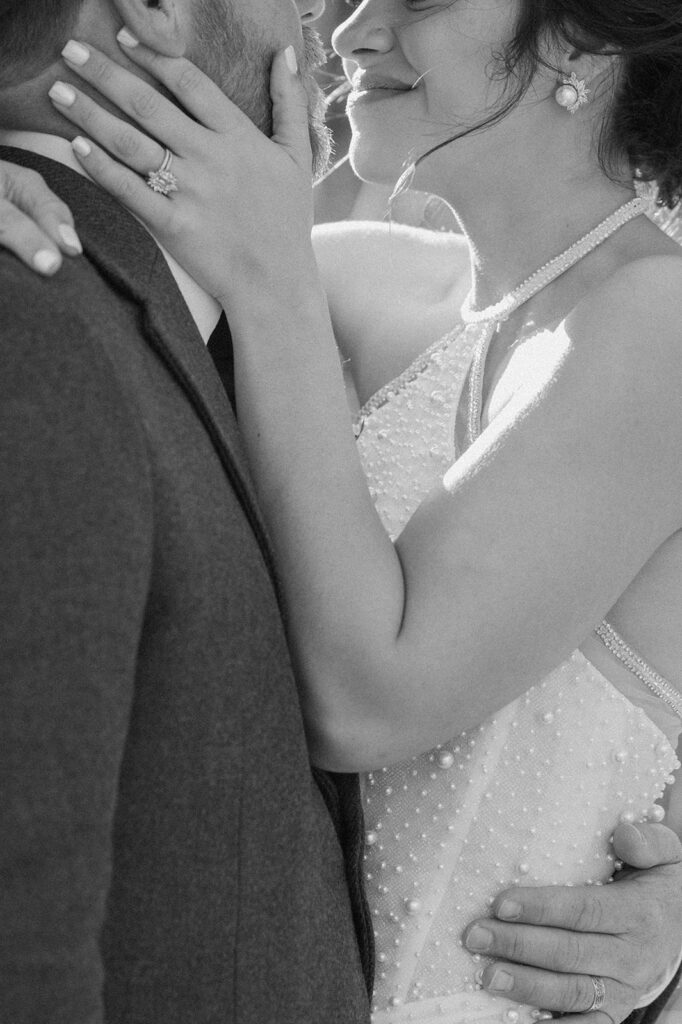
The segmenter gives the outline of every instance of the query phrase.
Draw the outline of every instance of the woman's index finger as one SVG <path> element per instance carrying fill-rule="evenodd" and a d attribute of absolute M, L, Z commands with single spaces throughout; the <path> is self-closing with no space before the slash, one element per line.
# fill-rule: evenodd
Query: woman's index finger
<path fill-rule="evenodd" d="M 92 46 L 70 39 L 62 51 L 62 55 L 68 66 L 117 107 L 122 113 L 138 124 L 163 145 L 180 155 L 187 146 L 191 146 L 192 133 L 203 130 L 175 104 L 157 89 Z"/>
<path fill-rule="evenodd" d="M 185 57 L 170 57 L 154 51 L 140 43 L 125 27 L 118 33 L 117 38 L 123 50 L 129 58 L 156 78 L 202 126 L 220 133 L 231 130 L 249 119 L 223 92 L 217 84 L 198 67 Z"/>

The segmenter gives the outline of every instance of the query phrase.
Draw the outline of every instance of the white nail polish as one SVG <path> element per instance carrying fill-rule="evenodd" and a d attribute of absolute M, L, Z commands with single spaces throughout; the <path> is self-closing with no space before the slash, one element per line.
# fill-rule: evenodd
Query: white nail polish
<path fill-rule="evenodd" d="M 284 54 L 287 65 L 292 75 L 296 75 L 298 68 L 298 64 L 294 47 L 290 45 L 285 49 Z"/>
<path fill-rule="evenodd" d="M 71 145 L 73 150 L 80 156 L 85 157 L 89 156 L 92 150 L 90 145 L 86 139 L 77 136 L 72 141 Z"/>
<path fill-rule="evenodd" d="M 90 51 L 86 46 L 73 40 L 69 40 L 61 52 L 63 57 L 69 62 L 77 66 L 83 66 L 88 60 L 90 56 Z"/>
<path fill-rule="evenodd" d="M 121 45 L 129 48 L 133 48 L 139 45 L 139 41 L 127 28 L 123 27 L 117 34 L 117 39 Z"/>
<path fill-rule="evenodd" d="M 67 224 L 60 224 L 58 230 L 63 243 L 80 254 L 83 250 L 79 237 L 73 227 Z"/>
<path fill-rule="evenodd" d="M 60 257 L 56 254 L 48 250 L 39 250 L 34 256 L 32 261 L 35 268 L 39 273 L 48 275 L 53 273 L 60 267 Z"/>
<path fill-rule="evenodd" d="M 56 81 L 48 91 L 48 94 L 52 100 L 62 106 L 69 107 L 76 101 L 76 92 L 72 87 L 62 82 Z"/>

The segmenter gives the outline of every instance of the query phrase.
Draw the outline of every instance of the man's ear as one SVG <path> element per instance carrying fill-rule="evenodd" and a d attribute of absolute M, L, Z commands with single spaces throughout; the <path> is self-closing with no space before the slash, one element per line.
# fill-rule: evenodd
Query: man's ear
<path fill-rule="evenodd" d="M 191 0 L 111 0 L 112 6 L 118 14 L 122 23 L 145 45 L 158 52 L 168 56 L 183 56 L 190 45 L 193 36 L 192 7 Z"/>

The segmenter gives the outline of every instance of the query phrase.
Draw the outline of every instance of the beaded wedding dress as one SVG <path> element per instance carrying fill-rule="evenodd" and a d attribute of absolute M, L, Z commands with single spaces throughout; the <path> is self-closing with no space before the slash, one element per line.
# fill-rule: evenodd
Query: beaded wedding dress
<path fill-rule="evenodd" d="M 654 805 L 679 766 L 671 740 L 679 734 L 682 697 L 626 645 L 608 623 L 599 625 L 597 635 L 633 672 L 627 695 L 609 682 L 578 650 L 546 677 L 474 730 L 409 761 L 367 774 L 363 779 L 366 825 L 366 885 L 374 920 L 378 960 L 373 1013 L 374 1024 L 527 1024 L 540 1018 L 540 1010 L 487 994 L 478 983 L 486 960 L 465 950 L 460 937 L 468 922 L 487 915 L 494 895 L 510 885 L 603 884 L 615 871 L 609 838 L 618 821 L 663 817 Z M 465 409 L 465 445 L 473 441 L 480 427 L 480 391 L 484 357 L 494 326 L 484 320 L 457 327 L 369 400 L 359 414 L 357 443 L 375 503 L 387 531 L 395 538 L 456 457 L 454 443 L 457 407 Z"/>

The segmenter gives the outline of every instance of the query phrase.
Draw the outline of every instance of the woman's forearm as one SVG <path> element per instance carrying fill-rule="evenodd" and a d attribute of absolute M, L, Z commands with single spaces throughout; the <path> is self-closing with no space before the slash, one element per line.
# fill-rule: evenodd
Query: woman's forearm
<path fill-rule="evenodd" d="M 400 560 L 375 511 L 356 449 L 324 294 L 318 283 L 292 283 L 282 290 L 279 302 L 270 284 L 267 302 L 258 288 L 235 309 L 232 303 L 229 314 L 234 340 L 239 419 L 265 518 L 275 547 L 285 597 L 292 646 L 303 688 L 311 739 L 323 760 L 329 761 L 331 736 L 348 734 L 348 741 L 362 746 L 357 723 L 364 721 L 372 731 L 372 745 L 378 743 L 374 720 L 386 716 L 386 688 L 395 677 L 392 667 L 404 609 L 404 586 Z"/>

